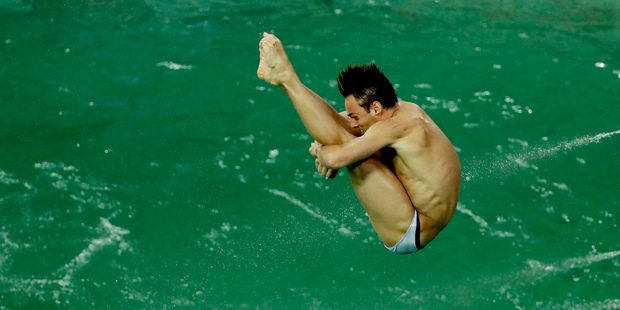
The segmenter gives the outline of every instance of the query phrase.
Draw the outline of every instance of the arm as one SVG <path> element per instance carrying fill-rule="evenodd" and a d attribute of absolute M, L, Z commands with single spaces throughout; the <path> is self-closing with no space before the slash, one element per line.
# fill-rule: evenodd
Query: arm
<path fill-rule="evenodd" d="M 335 178 L 337 176 L 338 170 L 336 170 L 330 169 L 322 165 L 318 158 L 317 157 L 317 153 L 318 151 L 323 145 L 316 141 L 314 141 L 311 145 L 309 151 L 314 158 L 315 156 L 315 166 L 318 172 L 322 175 L 327 179 Z"/>
<path fill-rule="evenodd" d="M 332 169 L 339 169 L 347 166 L 359 161 L 370 157 L 383 148 L 396 142 L 404 133 L 404 129 L 402 125 L 390 120 L 376 122 L 372 127 L 361 136 L 339 145 L 328 145 L 319 147 L 316 152 L 317 158 L 323 166 Z"/>

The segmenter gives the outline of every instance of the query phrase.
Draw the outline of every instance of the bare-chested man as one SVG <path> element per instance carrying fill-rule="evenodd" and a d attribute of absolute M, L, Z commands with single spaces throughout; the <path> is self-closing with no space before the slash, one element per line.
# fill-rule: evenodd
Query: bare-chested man
<path fill-rule="evenodd" d="M 332 176 L 334 170 L 347 167 L 353 188 L 379 238 L 390 251 L 403 254 L 416 252 L 430 242 L 448 224 L 456 208 L 459 193 L 461 173 L 459 160 L 453 145 L 440 129 L 418 105 L 408 102 L 398 101 L 393 87 L 389 81 L 374 64 L 350 66 L 339 74 L 338 86 L 345 99 L 346 114 L 340 114 L 301 82 L 287 56 L 279 39 L 273 35 L 265 33 L 259 44 L 260 61 L 257 73 L 259 78 L 282 88 L 292 102 L 307 131 L 316 141 L 310 148 L 311 154 L 316 157 L 317 169 L 328 178 Z"/>

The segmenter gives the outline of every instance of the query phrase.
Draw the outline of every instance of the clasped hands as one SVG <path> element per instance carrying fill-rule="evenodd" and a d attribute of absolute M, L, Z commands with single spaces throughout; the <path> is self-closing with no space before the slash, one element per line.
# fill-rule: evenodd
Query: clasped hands
<path fill-rule="evenodd" d="M 309 151 L 312 156 L 315 157 L 315 164 L 317 171 L 327 179 L 335 178 L 338 172 L 338 170 L 330 169 L 326 167 L 322 164 L 318 158 L 318 154 L 320 150 L 323 145 L 320 143 L 316 141 L 314 141 L 311 145 Z"/>

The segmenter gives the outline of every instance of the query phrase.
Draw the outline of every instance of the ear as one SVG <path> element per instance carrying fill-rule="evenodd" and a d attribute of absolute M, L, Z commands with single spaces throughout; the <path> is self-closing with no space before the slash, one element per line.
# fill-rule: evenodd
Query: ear
<path fill-rule="evenodd" d="M 383 107 L 381 103 L 379 101 L 375 101 L 371 104 L 370 111 L 374 113 L 375 117 L 376 116 L 380 115 L 383 111 Z"/>

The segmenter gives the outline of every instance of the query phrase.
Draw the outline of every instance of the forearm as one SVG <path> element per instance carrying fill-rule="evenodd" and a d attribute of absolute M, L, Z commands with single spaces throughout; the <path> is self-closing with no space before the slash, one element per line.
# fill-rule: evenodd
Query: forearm
<path fill-rule="evenodd" d="M 317 157 L 323 166 L 333 170 L 340 169 L 352 164 L 344 153 L 341 145 L 325 145 L 320 148 L 317 152 Z"/>
<path fill-rule="evenodd" d="M 343 168 L 372 156 L 382 148 L 389 144 L 384 142 L 387 139 L 379 139 L 370 130 L 362 136 L 342 144 L 328 145 L 321 146 L 316 150 L 317 156 L 323 165 L 331 169 L 338 169 Z"/>

